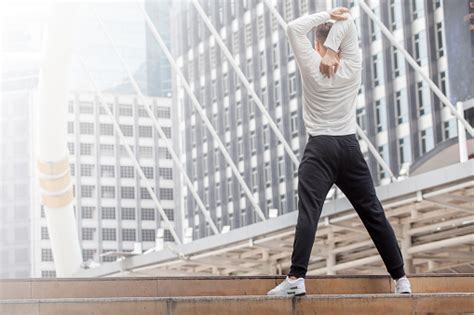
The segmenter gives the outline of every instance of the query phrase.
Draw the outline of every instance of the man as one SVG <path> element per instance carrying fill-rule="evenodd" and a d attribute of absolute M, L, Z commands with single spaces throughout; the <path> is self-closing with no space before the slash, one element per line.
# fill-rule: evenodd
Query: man
<path fill-rule="evenodd" d="M 287 33 L 303 82 L 303 118 L 309 138 L 298 171 L 299 210 L 293 247 L 291 268 L 285 280 L 273 289 L 267 295 L 302 295 L 306 294 L 304 281 L 319 219 L 326 196 L 332 185 L 336 184 L 350 201 L 369 233 L 389 273 L 396 283 L 395 293 L 411 293 L 410 283 L 405 275 L 403 259 L 393 230 L 376 195 L 371 175 L 360 149 L 356 134 L 356 99 L 361 81 L 362 60 L 359 48 L 356 26 L 347 8 L 340 7 L 328 12 L 321 12 L 301 17 L 288 24 Z M 306 34 L 314 28 L 316 40 L 314 50 Z M 334 19 L 336 23 L 330 23 L 328 19 Z"/>

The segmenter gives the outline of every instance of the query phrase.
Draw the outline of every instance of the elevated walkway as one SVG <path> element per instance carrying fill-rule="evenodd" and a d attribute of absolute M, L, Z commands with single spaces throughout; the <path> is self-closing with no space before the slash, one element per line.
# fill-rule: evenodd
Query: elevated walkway
<path fill-rule="evenodd" d="M 309 276 L 306 283 L 308 295 L 296 298 L 267 297 L 265 293 L 281 281 L 284 277 L 167 277 L 111 278 L 27 279 L 0 280 L 0 314 L 49 314 L 157 314 L 170 315 L 193 314 L 219 315 L 224 314 L 312 314 L 320 312 L 326 314 L 381 314 L 448 313 L 453 314 L 474 312 L 474 274 L 429 274 L 410 276 L 414 295 L 393 295 L 393 281 L 387 276 L 382 275 L 362 276 Z"/>
<path fill-rule="evenodd" d="M 474 244 L 474 159 L 469 161 L 444 167 L 376 188 L 377 194 L 398 237 L 408 273 L 461 272 L 474 272 L 474 262 L 472 249 Z M 263 222 L 259 222 L 221 234 L 211 236 L 180 245 L 173 245 L 162 250 L 134 256 L 117 261 L 103 264 L 95 268 L 82 270 L 73 276 L 80 277 L 133 276 L 170 276 L 221 275 L 257 275 L 280 274 L 289 269 L 297 212 L 291 212 Z M 308 268 L 308 275 L 343 274 L 386 274 L 384 265 L 365 228 L 348 200 L 344 197 L 325 202 Z"/>

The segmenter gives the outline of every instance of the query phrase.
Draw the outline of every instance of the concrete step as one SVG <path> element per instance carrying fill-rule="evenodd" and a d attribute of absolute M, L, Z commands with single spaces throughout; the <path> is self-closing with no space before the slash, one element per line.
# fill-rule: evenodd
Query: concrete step
<path fill-rule="evenodd" d="M 65 314 L 72 315 L 76 314 L 127 315 L 156 315 L 160 314 L 167 315 L 217 315 L 256 314 L 261 315 L 296 314 L 300 315 L 309 314 L 381 314 L 385 315 L 418 314 L 465 314 L 474 313 L 474 293 L 418 293 L 410 295 L 378 294 L 328 295 L 310 295 L 295 298 L 285 297 L 248 296 L 200 297 L 175 297 L 171 298 L 159 297 L 88 298 L 70 299 L 44 299 L 10 300 L 0 301 L 0 315 L 46 315 Z"/>
<path fill-rule="evenodd" d="M 0 300 L 17 299 L 81 298 L 130 297 L 169 297 L 192 296 L 230 296 L 263 295 L 269 290 L 282 281 L 284 277 L 280 276 L 258 276 L 242 277 L 216 276 L 214 277 L 149 277 L 129 278 L 125 277 L 103 278 L 48 278 L 0 280 Z M 395 285 L 389 276 L 381 275 L 366 275 L 339 276 L 308 276 L 306 280 L 306 289 L 308 294 L 359 294 L 392 293 Z M 474 292 L 474 274 L 427 274 L 409 276 L 414 293 L 463 292 Z"/>

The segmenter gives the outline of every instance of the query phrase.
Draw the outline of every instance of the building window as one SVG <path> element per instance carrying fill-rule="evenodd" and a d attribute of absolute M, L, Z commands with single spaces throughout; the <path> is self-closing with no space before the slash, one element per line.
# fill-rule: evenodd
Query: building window
<path fill-rule="evenodd" d="M 274 100 L 277 107 L 280 102 L 280 83 L 279 81 L 275 81 L 274 88 Z"/>
<path fill-rule="evenodd" d="M 246 67 L 248 68 L 246 70 L 247 74 L 246 72 L 247 78 L 250 82 L 251 81 L 253 77 L 253 66 L 252 59 L 247 59 Z"/>
<path fill-rule="evenodd" d="M 420 66 L 428 64 L 427 63 L 427 50 L 426 35 L 426 31 L 422 31 L 414 35 L 414 54 L 415 59 Z"/>
<path fill-rule="evenodd" d="M 133 137 L 133 126 L 131 125 L 120 125 L 120 129 L 122 132 L 124 136 L 129 137 Z"/>
<path fill-rule="evenodd" d="M 397 124 L 399 125 L 408 121 L 408 106 L 406 96 L 406 91 L 404 88 L 403 90 L 395 92 L 395 103 L 397 119 Z"/>
<path fill-rule="evenodd" d="M 53 260 L 52 249 L 48 248 L 43 248 L 41 251 L 41 261 L 46 262 L 52 262 Z"/>
<path fill-rule="evenodd" d="M 456 119 L 454 118 L 450 119 L 450 120 L 443 122 L 443 128 L 444 140 L 458 136 L 457 135 L 457 128 Z"/>
<path fill-rule="evenodd" d="M 82 249 L 83 262 L 84 261 L 93 260 L 96 250 L 92 249 Z"/>
<path fill-rule="evenodd" d="M 74 122 L 68 122 L 67 125 L 67 129 L 69 134 L 74 134 Z"/>
<path fill-rule="evenodd" d="M 95 208 L 95 207 L 86 206 L 82 206 L 81 209 L 82 218 L 85 219 L 92 219 L 94 215 L 93 216 Z"/>
<path fill-rule="evenodd" d="M 125 241 L 136 241 L 136 230 L 134 229 L 122 229 L 122 240 Z"/>
<path fill-rule="evenodd" d="M 82 228 L 82 240 L 94 240 L 94 236 L 96 229 L 94 228 Z"/>
<path fill-rule="evenodd" d="M 162 129 L 167 139 L 171 139 L 171 128 L 169 127 L 162 127 Z"/>
<path fill-rule="evenodd" d="M 274 43 L 273 45 L 272 54 L 274 69 L 278 68 L 279 62 L 279 50 L 278 43 Z"/>
<path fill-rule="evenodd" d="M 104 219 L 116 219 L 116 209 L 113 207 L 102 207 L 101 210 L 101 218 Z"/>
<path fill-rule="evenodd" d="M 436 23 L 436 38 L 437 52 L 438 58 L 440 58 L 445 55 L 444 54 L 443 35 L 443 26 L 442 22 L 438 22 L 440 23 Z"/>
<path fill-rule="evenodd" d="M 119 105 L 119 115 L 122 116 L 131 116 L 133 115 L 133 111 L 131 106 L 129 105 Z"/>
<path fill-rule="evenodd" d="M 105 241 L 116 241 L 116 229 L 114 228 L 103 228 L 102 231 L 102 240 Z"/>
<path fill-rule="evenodd" d="M 389 164 L 388 157 L 388 148 L 387 144 L 385 144 L 383 145 L 378 147 L 378 151 L 381 156 L 386 163 Z M 387 175 L 383 167 L 379 164 L 378 163 L 379 175 L 379 179 L 382 179 L 386 177 Z"/>
<path fill-rule="evenodd" d="M 373 55 L 372 58 L 372 68 L 373 72 L 372 74 L 373 78 L 373 83 L 374 87 L 378 86 L 380 85 L 380 81 L 382 76 L 380 72 L 381 72 L 382 69 L 381 68 L 379 57 L 378 55 Z"/>
<path fill-rule="evenodd" d="M 432 127 L 430 127 L 426 129 L 420 131 L 421 153 L 425 153 L 433 148 L 434 145 L 433 140 L 433 131 Z"/>
<path fill-rule="evenodd" d="M 169 188 L 160 188 L 160 199 L 163 200 L 173 200 L 173 189 Z"/>
<path fill-rule="evenodd" d="M 49 240 L 49 236 L 48 229 L 47 227 L 41 227 L 41 240 Z"/>
<path fill-rule="evenodd" d="M 110 144 L 100 144 L 100 154 L 103 156 L 113 156 L 115 154 L 114 145 Z"/>
<path fill-rule="evenodd" d="M 426 85 L 425 85 L 423 81 L 419 81 L 421 82 L 417 82 L 417 99 L 419 112 L 419 116 L 428 115 L 431 111 L 430 96 L 430 92 Z"/>
<path fill-rule="evenodd" d="M 264 51 L 260 51 L 259 57 L 260 61 L 260 66 L 261 76 L 264 76 L 266 73 L 266 58 L 265 53 Z"/>
<path fill-rule="evenodd" d="M 393 31 L 400 27 L 401 23 L 401 5 L 400 0 L 390 0 L 389 16 L 390 20 L 390 27 L 391 31 Z"/>
<path fill-rule="evenodd" d="M 167 119 L 171 118 L 171 111 L 169 107 L 165 107 L 159 106 L 157 108 L 157 117 L 161 118 L 165 118 Z"/>
<path fill-rule="evenodd" d="M 440 88 L 443 94 L 447 96 L 447 88 L 446 73 L 447 72 L 443 71 L 439 73 Z M 443 102 L 443 107 L 446 106 Z"/>
<path fill-rule="evenodd" d="M 240 136 L 237 141 L 237 154 L 240 161 L 243 160 L 244 151 L 243 144 L 243 140 Z"/>
<path fill-rule="evenodd" d="M 279 181 L 282 182 L 284 181 L 285 175 L 285 162 L 283 157 L 280 157 L 278 160 L 278 169 Z"/>
<path fill-rule="evenodd" d="M 140 199 L 152 199 L 151 196 L 146 188 L 142 187 L 141 189 L 140 187 Z"/>
<path fill-rule="evenodd" d="M 173 178 L 173 175 L 172 168 L 159 168 L 159 177 L 163 179 L 170 180 L 174 179 Z"/>
<path fill-rule="evenodd" d="M 155 230 L 153 229 L 142 229 L 142 241 L 154 242 L 155 240 Z"/>
<path fill-rule="evenodd" d="M 111 178 L 115 177 L 115 167 L 112 165 L 101 165 L 101 172 L 100 170 L 101 177 Z"/>
<path fill-rule="evenodd" d="M 264 168 L 264 175 L 266 186 L 269 187 L 271 183 L 271 168 L 270 163 L 266 162 Z"/>
<path fill-rule="evenodd" d="M 164 242 L 174 242 L 174 239 L 171 233 L 168 229 L 165 229 L 164 232 L 164 239 L 163 237 Z"/>
<path fill-rule="evenodd" d="M 152 167 L 142 167 L 142 170 L 144 174 L 147 179 L 153 179 L 154 177 L 154 168 Z"/>
<path fill-rule="evenodd" d="M 101 123 L 100 126 L 100 134 L 102 135 L 113 136 L 114 134 L 114 129 L 113 124 L 109 124 Z"/>
<path fill-rule="evenodd" d="M 88 197 L 92 198 L 94 195 L 94 191 L 95 187 L 90 185 L 82 185 L 81 188 L 81 197 Z"/>
<path fill-rule="evenodd" d="M 101 197 L 104 198 L 115 198 L 115 187 L 113 186 L 102 186 L 101 189 Z"/>
<path fill-rule="evenodd" d="M 399 158 L 400 164 L 406 163 L 410 163 L 411 161 L 411 153 L 410 149 L 409 136 L 405 136 L 407 137 L 401 138 L 399 139 L 398 144 L 399 154 Z"/>
<path fill-rule="evenodd" d="M 297 91 L 296 80 L 296 75 L 294 72 L 289 75 L 289 91 L 290 97 L 293 96 L 295 96 Z"/>
<path fill-rule="evenodd" d="M 121 187 L 121 198 L 124 199 L 134 199 L 135 197 L 135 188 L 133 187 Z"/>
<path fill-rule="evenodd" d="M 164 210 L 165 214 L 171 222 L 172 221 L 174 220 L 174 210 L 172 209 L 168 209 L 170 208 L 166 209 L 166 207 Z"/>
<path fill-rule="evenodd" d="M 375 101 L 375 116 L 376 120 L 377 132 L 380 132 L 386 130 L 386 122 L 385 101 L 384 103 L 382 99 Z"/>
<path fill-rule="evenodd" d="M 82 176 L 89 177 L 93 176 L 93 171 L 95 166 L 90 164 L 83 164 L 81 165 L 80 166 L 80 175 Z"/>
<path fill-rule="evenodd" d="M 42 270 L 41 272 L 42 278 L 55 278 L 56 276 L 56 271 L 52 270 Z"/>
<path fill-rule="evenodd" d="M 147 158 L 152 158 L 153 156 L 153 149 L 152 147 L 144 146 L 139 146 L 139 151 L 140 157 Z M 158 148 L 158 152 L 160 155 L 160 150 L 164 148 Z"/>
<path fill-rule="evenodd" d="M 134 178 L 135 176 L 135 171 L 133 166 L 120 166 L 120 177 L 123 178 Z"/>
<path fill-rule="evenodd" d="M 423 17 L 424 14 L 423 5 L 424 0 L 412 0 L 412 14 L 413 20 Z"/>
<path fill-rule="evenodd" d="M 81 123 L 80 124 L 80 134 L 94 134 L 94 125 L 93 123 L 83 122 Z"/>
<path fill-rule="evenodd" d="M 90 156 L 92 155 L 92 151 L 93 145 L 91 144 L 81 143 L 80 146 L 80 155 L 85 156 Z"/>
<path fill-rule="evenodd" d="M 290 128 L 292 136 L 296 136 L 298 133 L 298 120 L 297 111 L 292 111 L 290 115 Z"/>
<path fill-rule="evenodd" d="M 139 126 L 139 137 L 148 138 L 152 138 L 152 127 L 150 126 Z"/>
<path fill-rule="evenodd" d="M 141 211 L 141 219 L 147 221 L 154 221 L 155 219 L 155 209 L 153 208 L 142 208 Z"/>
<path fill-rule="evenodd" d="M 122 215 L 122 220 L 135 220 L 136 218 L 135 212 L 135 208 L 123 208 L 121 209 Z"/>

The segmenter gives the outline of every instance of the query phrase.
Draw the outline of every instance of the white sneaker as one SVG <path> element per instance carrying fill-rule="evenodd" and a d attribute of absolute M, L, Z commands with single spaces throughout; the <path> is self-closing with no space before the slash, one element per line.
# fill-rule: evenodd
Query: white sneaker
<path fill-rule="evenodd" d="M 403 277 L 393 281 L 395 281 L 395 293 L 398 294 L 412 294 L 410 282 L 406 276 L 403 276 Z"/>
<path fill-rule="evenodd" d="M 295 280 L 292 280 L 287 276 L 285 280 L 277 286 L 271 290 L 267 292 L 267 295 L 276 296 L 298 296 L 305 295 L 305 293 L 306 295 L 304 278 L 299 278 Z"/>

